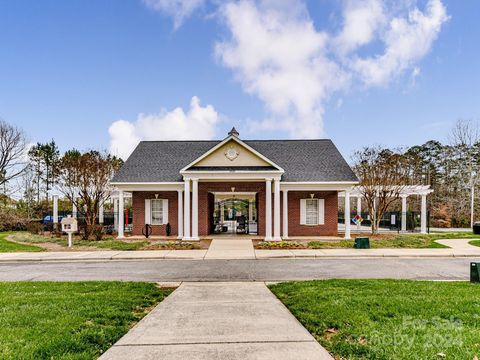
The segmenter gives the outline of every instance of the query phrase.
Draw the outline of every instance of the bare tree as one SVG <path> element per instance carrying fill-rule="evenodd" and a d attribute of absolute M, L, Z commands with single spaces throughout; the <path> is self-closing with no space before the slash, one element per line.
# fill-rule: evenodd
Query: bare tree
<path fill-rule="evenodd" d="M 355 152 L 353 157 L 354 163 L 353 168 L 360 180 L 359 188 L 366 202 L 371 219 L 372 229 L 372 234 L 378 233 L 380 222 L 390 205 L 398 199 L 405 186 L 409 184 L 410 167 L 406 159 L 400 152 L 396 152 L 379 147 L 366 147 L 361 150 Z"/>
<path fill-rule="evenodd" d="M 22 130 L 0 119 L 0 186 L 4 187 L 5 184 L 23 173 L 26 167 L 26 143 L 25 136 Z"/>
<path fill-rule="evenodd" d="M 110 194 L 110 189 L 109 182 L 114 173 L 121 165 L 121 161 L 109 154 L 96 151 L 90 151 L 83 154 L 76 150 L 71 150 L 66 152 L 60 161 L 60 180 L 58 186 L 60 190 L 76 207 L 79 213 L 85 217 L 85 230 L 83 234 L 84 239 L 90 239 L 94 232 L 99 206 L 106 201 Z"/>
<path fill-rule="evenodd" d="M 460 167 L 460 178 L 464 180 L 464 186 L 470 189 L 470 226 L 473 227 L 474 219 L 475 188 L 478 183 L 480 166 L 479 152 L 480 138 L 480 128 L 478 122 L 470 120 L 458 120 L 452 130 L 450 137 L 450 141 L 457 156 L 457 160 Z"/>

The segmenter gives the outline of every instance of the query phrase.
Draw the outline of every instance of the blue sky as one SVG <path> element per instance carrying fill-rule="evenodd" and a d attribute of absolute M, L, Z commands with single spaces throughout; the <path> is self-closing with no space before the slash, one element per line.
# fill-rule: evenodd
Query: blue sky
<path fill-rule="evenodd" d="M 395 146 L 418 144 L 431 139 L 445 140 L 452 125 L 458 118 L 480 120 L 479 27 L 480 2 L 475 0 L 455 1 L 400 1 L 380 9 L 375 21 L 363 41 L 345 30 L 349 14 L 362 15 L 347 1 L 322 0 L 302 2 L 293 0 L 283 6 L 273 5 L 271 0 L 260 2 L 223 2 L 195 0 L 182 0 L 194 7 L 190 12 L 170 6 L 167 0 L 30 1 L 20 0 L 0 0 L 0 117 L 23 128 L 32 142 L 55 139 L 63 151 L 71 147 L 107 149 L 124 154 L 140 139 L 197 138 L 222 138 L 233 124 L 239 129 L 242 138 L 331 137 L 346 157 L 361 146 L 376 144 Z M 374 63 L 393 45 L 388 34 L 393 19 L 406 19 L 415 9 L 428 16 L 428 8 L 433 2 L 446 8 L 446 14 L 437 16 L 438 27 L 426 28 L 421 25 L 418 44 L 402 47 L 403 54 L 396 53 L 395 66 Z M 263 31 L 264 39 L 256 39 L 256 30 Z M 376 0 L 365 0 L 365 6 L 375 6 Z M 297 63 L 306 66 L 305 71 L 297 71 Z M 304 84 L 315 73 L 312 85 Z M 263 53 L 265 43 L 274 45 Z M 372 74 L 379 69 L 385 70 L 379 76 Z M 427 26 L 436 19 L 425 19 Z M 184 14 L 182 21 L 173 22 Z"/>

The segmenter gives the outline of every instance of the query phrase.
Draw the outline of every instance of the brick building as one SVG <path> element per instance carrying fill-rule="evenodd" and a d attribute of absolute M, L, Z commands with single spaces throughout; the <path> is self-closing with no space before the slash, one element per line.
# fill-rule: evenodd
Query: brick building
<path fill-rule="evenodd" d="M 241 140 L 237 131 L 233 129 L 223 141 L 144 141 L 140 143 L 111 182 L 119 191 L 119 237 L 123 237 L 123 192 L 132 193 L 133 215 L 133 235 L 140 235 L 147 224 L 152 228 L 152 235 L 166 235 L 168 223 L 172 234 L 180 239 L 192 241 L 213 234 L 249 234 L 263 237 L 267 240 L 280 240 L 295 236 L 318 236 L 337 235 L 338 195 L 340 191 L 349 204 L 349 192 L 358 180 L 331 140 Z M 346 219 L 345 237 L 350 237 L 350 220 Z"/>

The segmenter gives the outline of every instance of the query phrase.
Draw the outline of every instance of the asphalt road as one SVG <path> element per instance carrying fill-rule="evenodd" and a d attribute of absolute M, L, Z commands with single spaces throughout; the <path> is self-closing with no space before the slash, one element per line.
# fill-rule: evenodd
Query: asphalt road
<path fill-rule="evenodd" d="M 88 262 L 68 262 L 6 263 L 0 264 L 0 281 L 71 281 L 94 280 L 151 281 L 165 282 L 174 281 L 271 281 L 340 278 L 386 278 L 442 280 L 469 280 L 470 261 L 480 261 L 480 258 L 377 258 L 375 259 L 285 259 L 253 260 L 174 260 L 122 261 Z"/>

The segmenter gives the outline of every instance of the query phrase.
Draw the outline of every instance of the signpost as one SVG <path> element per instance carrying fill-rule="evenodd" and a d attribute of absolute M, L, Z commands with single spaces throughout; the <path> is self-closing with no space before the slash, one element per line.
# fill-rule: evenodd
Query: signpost
<path fill-rule="evenodd" d="M 352 218 L 352 222 L 357 225 L 357 230 L 360 230 L 361 226 L 362 221 L 363 223 L 363 218 L 358 214 L 356 215 Z"/>

